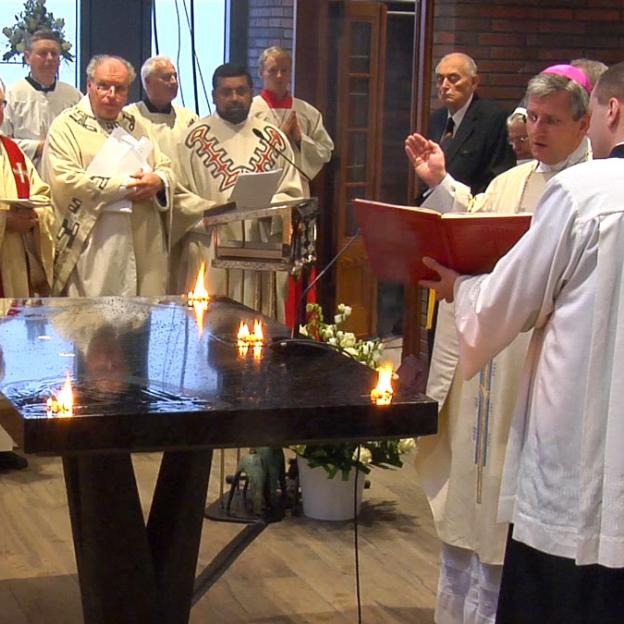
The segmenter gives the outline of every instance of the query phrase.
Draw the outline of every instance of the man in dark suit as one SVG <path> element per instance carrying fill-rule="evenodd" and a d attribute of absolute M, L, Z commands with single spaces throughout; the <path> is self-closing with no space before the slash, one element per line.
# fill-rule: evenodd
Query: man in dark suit
<path fill-rule="evenodd" d="M 470 186 L 473 194 L 483 191 L 494 177 L 516 164 L 513 151 L 508 143 L 506 124 L 506 113 L 494 103 L 480 98 L 476 92 L 479 82 L 476 65 L 473 59 L 463 53 L 451 53 L 441 59 L 435 70 L 438 97 L 445 106 L 432 113 L 428 131 L 428 138 L 439 143 L 446 155 L 447 170 L 454 178 Z"/>

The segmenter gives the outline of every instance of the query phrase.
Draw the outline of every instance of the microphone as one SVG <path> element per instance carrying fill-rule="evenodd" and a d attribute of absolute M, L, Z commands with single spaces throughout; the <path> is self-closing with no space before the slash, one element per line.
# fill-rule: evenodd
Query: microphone
<path fill-rule="evenodd" d="M 290 158 L 286 155 L 284 151 L 278 148 L 271 140 L 267 139 L 263 132 L 257 128 L 252 128 L 252 132 L 264 143 L 266 144 L 275 151 L 281 156 L 299 172 L 308 182 L 312 182 L 312 179 Z"/>

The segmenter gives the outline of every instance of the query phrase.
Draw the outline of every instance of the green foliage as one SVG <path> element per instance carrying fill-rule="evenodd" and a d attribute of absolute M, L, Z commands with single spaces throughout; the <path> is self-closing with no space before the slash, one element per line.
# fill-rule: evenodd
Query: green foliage
<path fill-rule="evenodd" d="M 26 46 L 26 37 L 33 34 L 39 30 L 49 30 L 56 35 L 60 43 L 62 58 L 68 61 L 73 61 L 74 57 L 70 52 L 72 44 L 66 40 L 64 34 L 65 20 L 61 18 L 56 19 L 52 13 L 48 11 L 45 5 L 46 0 L 26 0 L 23 11 L 15 16 L 16 24 L 11 27 L 3 27 L 2 32 L 7 37 L 9 50 L 3 54 L 3 61 L 11 60 L 15 56 L 23 56 Z"/>

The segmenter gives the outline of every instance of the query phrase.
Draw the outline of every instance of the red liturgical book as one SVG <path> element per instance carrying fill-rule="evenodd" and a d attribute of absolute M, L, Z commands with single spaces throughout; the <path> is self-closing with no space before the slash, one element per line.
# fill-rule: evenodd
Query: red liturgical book
<path fill-rule="evenodd" d="M 462 274 L 478 274 L 490 272 L 500 258 L 508 252 L 529 228 L 532 215 L 527 213 L 511 214 L 485 213 L 448 213 L 443 215 L 429 209 L 395 205 L 372 201 L 355 199 L 353 205 L 371 267 L 378 279 L 412 285 L 423 279 L 437 279 L 437 275 L 422 264 L 422 256 L 428 256 Z"/>

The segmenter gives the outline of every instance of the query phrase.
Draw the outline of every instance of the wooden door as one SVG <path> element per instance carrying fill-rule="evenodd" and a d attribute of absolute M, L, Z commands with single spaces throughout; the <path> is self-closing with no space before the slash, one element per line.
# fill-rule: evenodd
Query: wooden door
<path fill-rule="evenodd" d="M 382 4 L 369 2 L 345 3 L 337 50 L 337 85 L 336 146 L 337 166 L 334 199 L 334 213 L 336 251 L 340 250 L 358 230 L 351 204 L 354 198 L 378 199 L 381 170 L 379 163 L 381 151 L 383 92 L 383 74 L 386 24 L 386 7 Z M 376 304 L 377 284 L 369 267 L 362 240 L 359 236 L 337 262 L 335 302 L 352 306 L 349 329 L 361 336 L 376 333 Z"/>

